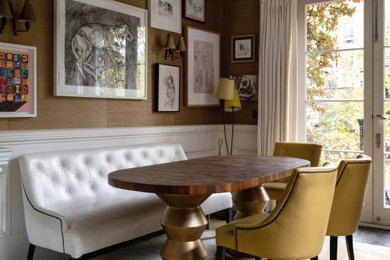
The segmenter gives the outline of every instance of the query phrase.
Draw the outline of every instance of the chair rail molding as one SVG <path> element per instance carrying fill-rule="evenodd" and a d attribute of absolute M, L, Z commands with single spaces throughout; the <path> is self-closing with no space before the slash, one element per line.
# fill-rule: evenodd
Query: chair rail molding
<path fill-rule="evenodd" d="M 9 226 L 8 223 L 9 219 L 8 215 L 9 211 L 7 210 L 8 206 L 8 198 L 9 200 L 8 193 L 7 181 L 8 169 L 8 162 L 10 158 L 11 153 L 11 149 L 0 147 L 0 237 L 7 235 L 9 231 L 7 227 Z"/>
<path fill-rule="evenodd" d="M 84 149 L 99 147 L 119 146 L 123 145 L 162 142 L 173 142 L 180 143 L 189 159 L 214 155 L 218 155 L 218 138 L 223 138 L 223 125 L 188 125 L 184 126 L 162 126 L 140 127 L 85 129 L 24 130 L 0 131 L 0 146 L 6 148 L 3 155 L 0 150 L 0 163 L 8 162 L 8 173 L 0 175 L 0 191 L 1 204 L 0 242 L 0 260 L 7 259 L 25 259 L 28 248 L 28 241 L 24 221 L 20 172 L 19 165 L 17 159 L 20 155 L 32 153 L 57 150 Z M 257 154 L 257 125 L 236 125 L 234 133 L 234 154 Z M 36 259 L 63 259 L 63 256 L 38 247 Z M 226 153 L 223 143 L 222 154 Z M 9 201 L 3 204 L 4 198 Z M 227 131 L 231 130 L 229 125 Z"/>

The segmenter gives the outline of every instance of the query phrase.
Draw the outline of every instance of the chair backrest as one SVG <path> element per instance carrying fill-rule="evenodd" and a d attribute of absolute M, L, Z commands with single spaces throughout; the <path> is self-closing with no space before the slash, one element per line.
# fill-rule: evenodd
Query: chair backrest
<path fill-rule="evenodd" d="M 345 236 L 353 234 L 357 229 L 359 222 L 362 209 L 364 196 L 372 161 L 370 157 L 362 155 L 354 159 L 342 160 L 339 165 L 336 187 L 331 213 L 328 226 L 327 235 L 334 236 Z"/>
<path fill-rule="evenodd" d="M 238 243 L 238 250 L 244 252 L 251 252 L 249 247 L 258 251 L 251 251 L 256 255 L 271 259 L 300 259 L 311 258 L 318 255 L 321 251 L 325 236 L 331 208 L 334 192 L 337 174 L 337 167 L 333 166 L 317 168 L 317 167 L 300 168 L 292 175 L 286 188 L 279 202 L 276 207 L 268 217 L 262 222 L 260 226 L 254 227 L 250 230 L 243 228 L 242 232 L 246 232 L 247 241 Z M 237 228 L 237 240 L 241 239 L 240 228 Z M 251 242 L 250 240 L 259 241 L 257 242 Z"/>
<path fill-rule="evenodd" d="M 309 160 L 311 163 L 311 167 L 315 167 L 319 166 L 320 159 L 321 155 L 322 145 L 319 144 L 303 143 L 281 142 L 276 142 L 274 151 L 273 155 L 276 156 L 280 156 L 291 157 Z"/>

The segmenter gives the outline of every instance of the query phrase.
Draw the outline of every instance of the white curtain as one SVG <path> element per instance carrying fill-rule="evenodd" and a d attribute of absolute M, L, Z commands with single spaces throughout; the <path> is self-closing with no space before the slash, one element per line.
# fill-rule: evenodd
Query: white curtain
<path fill-rule="evenodd" d="M 297 49 L 297 0 L 260 0 L 260 20 L 259 43 L 259 90 L 258 135 L 258 154 L 263 155 L 271 155 L 276 141 L 297 141 Z"/>

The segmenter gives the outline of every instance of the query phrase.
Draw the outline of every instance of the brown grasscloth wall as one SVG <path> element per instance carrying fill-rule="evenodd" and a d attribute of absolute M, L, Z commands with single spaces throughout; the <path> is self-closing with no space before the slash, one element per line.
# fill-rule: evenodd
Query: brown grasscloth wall
<path fill-rule="evenodd" d="M 184 59 L 178 59 L 173 62 L 164 60 L 163 47 L 166 41 L 168 32 L 149 27 L 148 56 L 148 99 L 144 101 L 109 99 L 77 98 L 71 97 L 53 97 L 53 0 L 32 1 L 38 22 L 32 25 L 29 33 L 21 33 L 15 37 L 11 30 L 11 22 L 6 27 L 4 33 L 0 35 L 1 42 L 29 45 L 37 47 L 37 56 L 38 118 L 18 118 L 0 119 L 0 130 L 48 129 L 63 128 L 90 128 L 169 125 L 210 124 L 222 124 L 221 113 L 221 108 L 185 108 L 184 103 Z M 230 0 L 206 0 L 206 23 L 202 23 L 188 19 L 182 18 L 182 26 L 189 25 L 221 33 L 221 76 L 227 76 L 231 73 L 257 73 L 257 63 L 235 64 L 230 64 L 230 37 L 237 34 L 258 33 L 258 0 L 246 0 L 242 1 Z M 180 92 L 181 99 L 180 112 L 174 113 L 155 113 L 155 63 L 175 64 L 182 67 L 182 82 Z M 244 102 L 242 111 L 236 113 L 236 122 L 242 124 L 254 124 L 258 123 L 252 117 L 253 110 L 257 110 L 257 102 Z M 124 3 L 147 9 L 148 0 L 119 0 Z M 15 11 L 21 10 L 24 0 L 13 0 Z M 180 35 L 175 34 L 175 41 Z"/>

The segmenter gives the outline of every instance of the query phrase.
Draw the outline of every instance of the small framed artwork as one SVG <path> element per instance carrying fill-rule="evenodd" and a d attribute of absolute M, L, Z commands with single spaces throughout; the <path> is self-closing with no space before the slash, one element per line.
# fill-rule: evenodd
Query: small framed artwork
<path fill-rule="evenodd" d="M 180 67 L 171 65 L 161 64 L 156 64 L 156 83 L 157 87 L 156 91 L 157 95 L 156 110 L 158 112 L 180 112 Z"/>
<path fill-rule="evenodd" d="M 188 18 L 202 22 L 205 22 L 205 7 L 206 9 L 205 2 L 207 0 L 185 0 L 185 17 Z"/>
<path fill-rule="evenodd" d="M 14 117 L 37 117 L 37 89 L 36 66 L 36 47 L 14 44 L 0 43 L 0 118 L 5 117 L 9 118 Z"/>
<path fill-rule="evenodd" d="M 187 71 L 186 72 L 187 78 L 186 105 L 189 107 L 200 107 L 219 106 L 220 102 L 215 96 L 220 76 L 220 35 L 217 33 L 188 26 L 186 28 L 186 40 L 188 48 L 186 54 Z"/>
<path fill-rule="evenodd" d="M 147 31 L 147 20 L 148 16 L 147 10 L 114 1 L 98 0 L 54 0 L 55 19 L 54 36 L 54 95 L 61 96 L 125 99 L 134 99 L 145 100 L 147 96 Z"/>
<path fill-rule="evenodd" d="M 231 53 L 232 57 L 232 63 L 239 62 L 254 62 L 255 60 L 255 35 L 242 35 L 240 36 L 233 36 L 232 39 L 232 49 Z"/>
<path fill-rule="evenodd" d="M 170 31 L 178 33 L 181 33 L 181 16 L 182 16 L 181 12 L 182 8 L 181 7 L 181 0 L 149 0 L 150 22 L 150 26 L 154 28 Z"/>
<path fill-rule="evenodd" d="M 235 90 L 236 88 L 239 94 L 240 100 L 245 101 L 254 101 L 258 100 L 258 76 L 256 75 L 230 75 L 230 78 L 234 80 L 235 82 Z"/>

